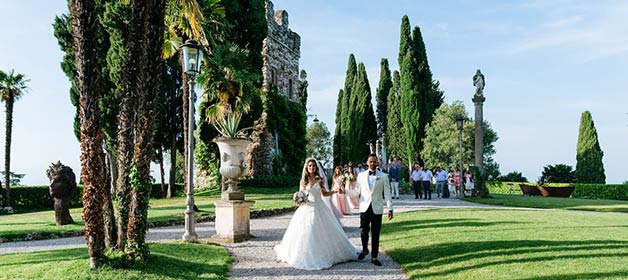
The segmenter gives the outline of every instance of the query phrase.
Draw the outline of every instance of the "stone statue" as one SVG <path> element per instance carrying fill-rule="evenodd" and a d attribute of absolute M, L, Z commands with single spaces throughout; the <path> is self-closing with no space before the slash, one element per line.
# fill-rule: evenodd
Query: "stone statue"
<path fill-rule="evenodd" d="M 69 212 L 72 195 L 76 189 L 76 180 L 75 175 L 71 168 L 62 164 L 59 160 L 57 164 L 53 163 L 46 172 L 47 175 L 51 183 L 49 191 L 54 200 L 55 219 L 57 225 L 73 224 L 74 222 Z"/>
<path fill-rule="evenodd" d="M 475 75 L 473 77 L 473 84 L 476 88 L 475 96 L 482 96 L 485 85 L 485 80 L 484 76 L 481 72 L 480 69 L 477 69 L 477 71 Z"/>

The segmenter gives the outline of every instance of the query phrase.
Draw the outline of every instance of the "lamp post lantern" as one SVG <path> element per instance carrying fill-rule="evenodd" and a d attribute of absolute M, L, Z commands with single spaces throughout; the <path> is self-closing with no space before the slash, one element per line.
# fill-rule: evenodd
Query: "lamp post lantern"
<path fill-rule="evenodd" d="M 185 215 L 185 232 L 181 239 L 187 241 L 194 242 L 198 242 L 198 236 L 195 231 L 196 219 L 195 221 L 193 176 L 194 164 L 194 118 L 195 114 L 194 110 L 195 96 L 194 92 L 196 75 L 200 73 L 202 58 L 202 51 L 201 46 L 196 40 L 188 40 L 181 46 L 183 53 L 183 59 L 185 72 L 188 77 L 189 90 L 188 115 L 188 132 L 187 174 L 186 206 Z"/>
<path fill-rule="evenodd" d="M 464 190 L 463 186 L 464 182 L 463 173 L 463 163 L 462 142 L 462 133 L 464 126 L 464 118 L 460 116 L 457 116 L 455 120 L 457 128 L 459 132 L 459 140 L 460 160 L 459 164 L 460 172 L 460 191 L 459 198 L 463 198 L 465 196 L 464 194 Z"/>

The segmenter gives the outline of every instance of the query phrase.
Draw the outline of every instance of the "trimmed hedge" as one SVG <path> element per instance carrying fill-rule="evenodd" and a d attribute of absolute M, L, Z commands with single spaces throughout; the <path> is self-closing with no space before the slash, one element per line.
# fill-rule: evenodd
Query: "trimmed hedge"
<path fill-rule="evenodd" d="M 576 198 L 601 199 L 620 200 L 628 200 L 628 184 L 574 184 L 575 190 L 571 197 Z"/>
<path fill-rule="evenodd" d="M 267 188 L 284 187 L 295 186 L 295 187 L 299 186 L 300 178 L 295 176 L 276 176 L 272 177 L 249 178 L 241 180 L 239 186 L 246 187 L 254 187 Z"/>
<path fill-rule="evenodd" d="M 49 192 L 49 186 L 15 186 L 11 188 L 11 203 L 14 208 L 25 210 L 50 210 L 54 208 L 54 201 Z M 82 207 L 82 199 L 81 201 L 83 186 L 78 186 L 72 197 L 71 202 L 71 207 Z M 162 198 L 161 193 L 161 184 L 152 184 L 151 198 Z M 174 187 L 174 196 L 181 196 L 184 194 L 183 185 L 177 183 Z"/>
<path fill-rule="evenodd" d="M 570 184 L 576 187 L 575 190 L 571 197 L 573 198 L 596 199 L 621 200 L 628 200 L 628 184 Z M 518 182 L 512 182 L 514 185 L 514 192 L 510 193 L 510 188 L 506 182 L 488 182 L 488 186 L 491 193 L 512 194 L 522 194 L 518 184 L 521 184 Z M 557 187 L 563 186 L 568 184 L 545 184 L 550 186 Z M 535 184 L 528 183 L 528 184 L 535 185 Z"/>

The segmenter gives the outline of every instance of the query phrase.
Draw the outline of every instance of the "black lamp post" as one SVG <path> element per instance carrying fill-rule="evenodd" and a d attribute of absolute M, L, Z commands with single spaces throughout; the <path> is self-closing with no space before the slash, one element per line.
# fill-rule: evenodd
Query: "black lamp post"
<path fill-rule="evenodd" d="M 455 120 L 457 128 L 459 132 L 459 140 L 460 160 L 460 167 L 459 165 L 460 171 L 460 191 L 459 198 L 463 198 L 465 195 L 464 196 L 463 179 L 463 162 L 462 141 L 462 133 L 464 125 L 464 118 L 460 116 L 457 116 Z"/>
<path fill-rule="evenodd" d="M 188 76 L 189 89 L 188 116 L 188 132 L 187 175 L 186 205 L 185 216 L 185 232 L 182 238 L 184 241 L 198 242 L 198 236 L 195 231 L 195 223 L 196 225 L 194 206 L 194 190 L 193 181 L 194 159 L 194 105 L 195 101 L 194 92 L 196 75 L 201 72 L 202 52 L 201 46 L 196 40 L 188 40 L 181 46 L 183 53 L 183 59 L 185 72 Z"/>

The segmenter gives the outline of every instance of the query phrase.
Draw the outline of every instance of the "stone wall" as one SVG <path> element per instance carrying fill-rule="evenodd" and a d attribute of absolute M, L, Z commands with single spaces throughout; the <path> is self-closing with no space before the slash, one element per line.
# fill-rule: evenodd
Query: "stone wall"
<path fill-rule="evenodd" d="M 300 36 L 296 33 L 289 29 L 288 13 L 283 9 L 275 12 L 272 1 L 266 1 L 266 18 L 268 26 L 268 36 L 264 39 L 262 52 L 263 58 L 263 90 L 268 91 L 274 84 L 278 89 L 278 93 L 298 103 L 297 85 L 299 70 L 300 46 Z M 254 129 L 251 136 L 253 143 L 248 147 L 246 160 L 248 168 L 247 175 L 256 177 L 273 176 L 274 160 L 277 154 L 276 139 L 273 132 L 268 131 L 266 123 L 266 113 L 263 113 L 259 120 L 255 122 Z"/>
<path fill-rule="evenodd" d="M 289 28 L 288 13 L 284 10 L 279 10 L 275 12 L 271 1 L 266 1 L 266 18 L 268 25 L 268 36 L 264 39 L 262 52 L 263 56 L 263 86 L 264 90 L 269 90 L 272 85 L 277 86 L 279 94 L 285 96 L 294 101 L 298 101 L 297 90 L 297 85 L 299 69 L 300 47 L 300 36 Z"/>

